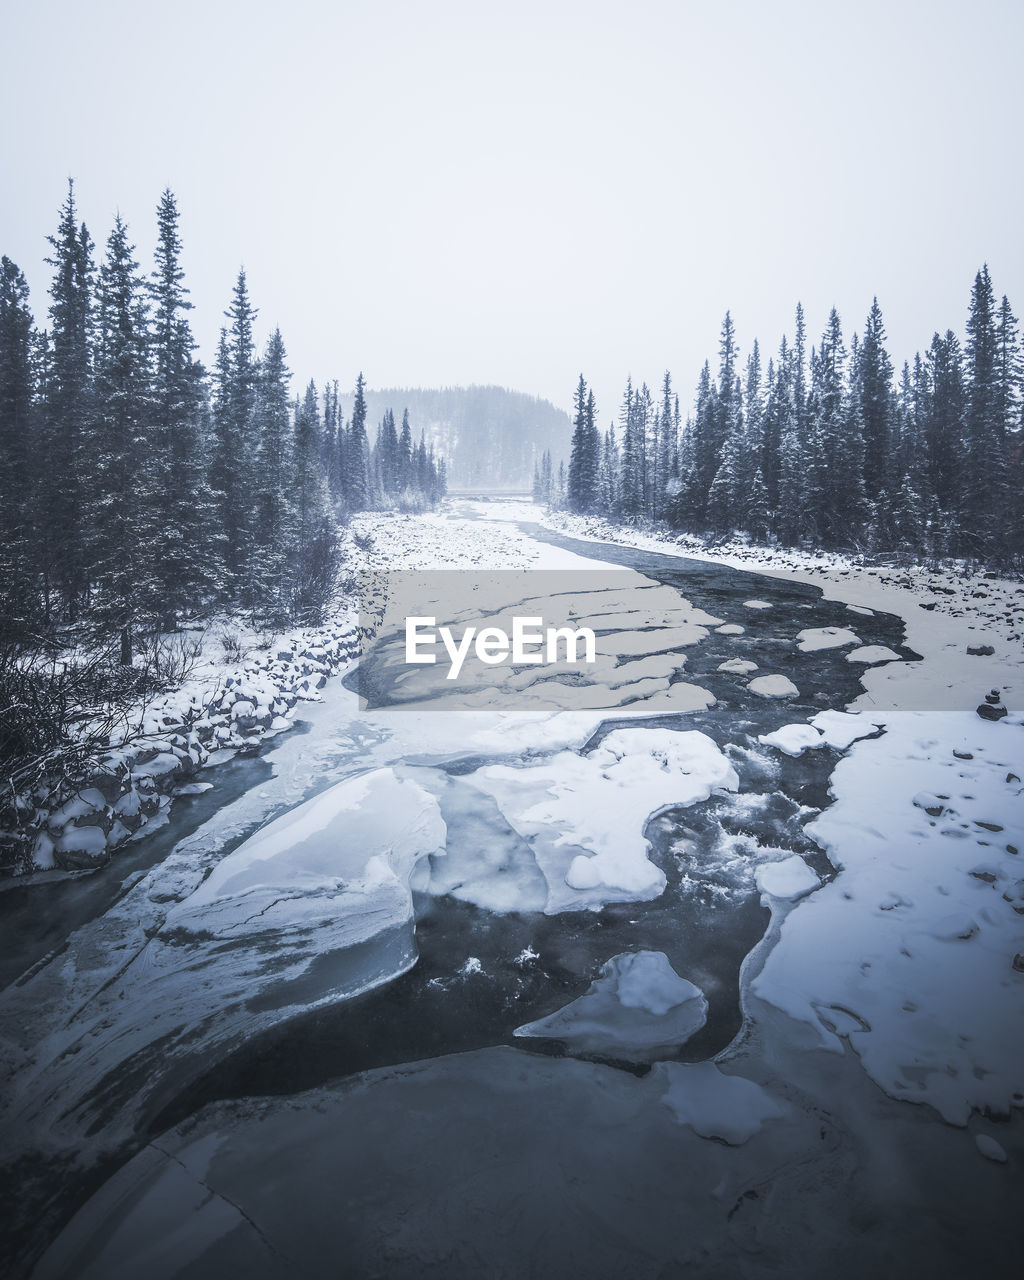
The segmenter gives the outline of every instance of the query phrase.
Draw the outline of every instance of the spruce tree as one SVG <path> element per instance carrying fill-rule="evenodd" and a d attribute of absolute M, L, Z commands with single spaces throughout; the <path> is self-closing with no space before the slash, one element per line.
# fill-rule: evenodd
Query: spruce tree
<path fill-rule="evenodd" d="M 967 329 L 966 363 L 967 375 L 967 402 L 963 436 L 964 463 L 961 479 L 961 537 L 963 550 L 969 554 L 981 554 L 985 548 L 998 542 L 1005 510 L 1010 497 L 1002 422 L 1000 420 L 997 323 L 992 283 L 986 264 L 977 274 L 972 290 Z"/>
<path fill-rule="evenodd" d="M 88 566 L 86 562 L 86 525 L 84 505 L 88 498 L 93 452 L 89 438 L 93 416 L 92 358 L 94 331 L 92 292 L 94 283 L 93 244 L 84 223 L 78 224 L 73 184 L 69 179 L 67 198 L 62 208 L 57 234 L 48 238 L 54 253 L 47 261 L 55 270 L 50 292 L 50 341 L 42 435 L 46 465 L 41 469 L 38 496 L 41 562 L 46 613 L 49 619 L 56 595 L 68 617 L 73 619 L 88 590 Z"/>
<path fill-rule="evenodd" d="M 156 487 L 149 433 L 152 414 L 152 394 L 145 289 L 124 224 L 118 215 L 107 243 L 106 257 L 100 273 L 95 385 L 96 415 L 93 436 L 95 455 L 94 486 L 88 496 L 88 513 L 96 599 L 93 612 L 103 626 L 119 636 L 121 664 L 132 664 L 135 630 L 140 622 L 152 617 L 160 602 L 152 538 L 148 537 Z"/>
<path fill-rule="evenodd" d="M 211 480 L 217 502 L 218 522 L 225 538 L 224 547 L 225 590 L 229 597 L 237 599 L 249 594 L 246 573 L 252 554 L 253 521 L 252 498 L 253 419 L 257 382 L 253 328 L 257 313 L 250 300 L 244 268 L 239 271 L 231 305 L 225 314 L 231 322 L 227 332 L 223 332 L 218 355 L 214 424 L 215 434 Z"/>
<path fill-rule="evenodd" d="M 21 271 L 6 255 L 0 261 L 0 496 L 0 638 L 0 651 L 24 643 L 39 624 L 35 576 L 38 532 L 31 492 L 37 470 L 44 464 L 34 439 L 36 423 L 34 403 L 34 338 L 28 286 Z"/>
<path fill-rule="evenodd" d="M 215 511 L 207 474 L 205 373 L 193 358 L 195 344 L 187 314 L 192 308 L 180 263 L 181 245 L 177 204 L 170 190 L 163 191 L 157 211 L 158 240 L 149 289 L 152 306 L 152 340 L 153 381 L 151 447 L 155 494 L 150 520 L 162 628 L 172 629 L 180 613 L 206 598 L 216 582 L 218 542 L 214 536 Z"/>
<path fill-rule="evenodd" d="M 286 352 L 280 330 L 276 327 L 268 342 L 260 365 L 254 413 L 254 426 L 256 438 L 256 464 L 253 484 L 255 513 L 252 560 L 247 577 L 251 585 L 253 605 L 266 611 L 269 616 L 280 617 L 287 611 L 288 558 L 291 553 L 294 533 L 291 486 L 290 421 L 288 385 L 290 375 L 286 363 Z"/>

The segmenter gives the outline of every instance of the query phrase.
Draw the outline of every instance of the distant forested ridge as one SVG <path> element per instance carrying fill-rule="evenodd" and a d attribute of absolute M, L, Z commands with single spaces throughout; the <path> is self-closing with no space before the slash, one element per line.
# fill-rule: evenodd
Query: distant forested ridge
<path fill-rule="evenodd" d="M 408 409 L 411 419 L 423 430 L 438 455 L 446 458 L 448 484 L 454 488 L 525 489 L 530 486 L 535 464 L 547 450 L 562 460 L 568 456 L 571 425 L 569 415 L 544 399 L 495 386 L 472 386 L 435 389 L 390 389 L 365 392 L 369 419 L 377 423 L 386 411 Z M 351 397 L 342 397 L 345 410 L 350 411 Z"/>
<path fill-rule="evenodd" d="M 766 362 L 755 339 L 744 361 L 730 313 L 723 322 L 716 370 L 706 361 L 686 421 L 669 372 L 656 389 L 627 383 L 617 423 L 604 433 L 597 427 L 594 397 L 581 374 L 575 393 L 572 444 L 568 470 L 561 482 L 542 464 L 533 481 L 538 499 L 631 523 L 651 521 L 710 537 L 746 536 L 814 547 L 978 559 L 1020 569 L 1024 563 L 1024 367 L 1017 319 L 1005 295 L 998 302 L 987 266 L 978 271 L 972 288 L 963 340 L 953 330 L 935 333 L 927 350 L 895 371 L 877 298 L 862 330 L 845 341 L 838 312 L 833 308 L 817 346 L 808 343 L 803 309 L 797 306 L 795 330 Z"/>

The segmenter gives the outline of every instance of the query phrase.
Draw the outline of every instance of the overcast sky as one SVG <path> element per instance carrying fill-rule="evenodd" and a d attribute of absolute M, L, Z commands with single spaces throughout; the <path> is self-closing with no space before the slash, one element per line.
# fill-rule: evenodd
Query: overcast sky
<path fill-rule="evenodd" d="M 714 355 L 723 312 L 731 308 L 744 354 L 755 336 L 773 351 L 800 298 L 815 338 L 835 303 L 849 335 L 878 294 L 897 361 L 926 344 L 935 328 L 962 330 L 973 273 L 987 259 L 997 291 L 1024 310 L 1020 120 L 1024 6 L 1019 0 L 801 2 L 442 0 L 172 0 L 6 0 L 3 28 L 0 248 L 27 273 L 38 317 L 44 314 L 49 273 L 43 262 L 69 174 L 75 177 L 81 213 L 100 246 L 119 208 L 149 270 L 157 197 L 168 184 L 179 200 L 195 331 L 209 360 L 239 264 L 246 265 L 261 341 L 279 324 L 297 381 L 337 377 L 347 387 L 362 368 L 371 386 L 499 383 L 568 404 L 580 371 L 594 384 L 603 417 L 615 411 L 627 373 L 655 384 L 668 367 L 688 404 L 704 356 Z"/>

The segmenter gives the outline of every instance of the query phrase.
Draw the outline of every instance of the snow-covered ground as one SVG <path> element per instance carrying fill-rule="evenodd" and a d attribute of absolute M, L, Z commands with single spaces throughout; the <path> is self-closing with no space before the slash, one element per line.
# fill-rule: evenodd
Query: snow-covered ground
<path fill-rule="evenodd" d="M 261 1275 L 313 1265 L 334 1186 L 343 1198 L 341 1238 L 358 1274 L 410 1275 L 428 1262 L 454 1277 L 473 1273 L 444 1251 L 474 1217 L 497 1223 L 494 1238 L 474 1244 L 477 1275 L 507 1256 L 511 1274 L 578 1274 L 555 1234 L 532 1238 L 547 1208 L 596 1243 L 587 1275 L 762 1274 L 856 1274 L 886 1266 L 900 1242 L 934 1275 L 957 1275 L 965 1251 L 983 1263 L 1002 1256 L 1001 1224 L 1019 1192 L 1024 1149 L 1024 731 L 1019 584 L 972 578 L 941 588 L 936 576 L 732 547 L 721 562 L 816 585 L 849 608 L 849 626 L 807 627 L 794 618 L 785 653 L 806 664 L 832 651 L 858 669 L 864 691 L 850 707 L 783 715 L 804 681 L 735 657 L 716 669 L 756 695 L 774 727 L 723 750 L 702 731 L 652 724 L 614 728 L 587 752 L 582 749 L 602 720 L 683 712 L 714 703 L 669 665 L 614 644 L 602 680 L 632 659 L 644 702 L 591 710 L 365 711 L 333 680 L 323 690 L 306 736 L 285 735 L 267 755 L 273 777 L 218 813 L 53 959 L 3 996 L 8 1122 L 18 1145 L 63 1153 L 114 1149 L 212 1054 L 301 1009 L 384 982 L 415 961 L 410 889 L 455 896 L 489 911 L 562 913 L 620 903 L 639 914 L 665 883 L 643 834 L 650 815 L 736 792 L 736 758 L 760 753 L 769 771 L 812 751 L 845 751 L 830 780 L 834 802 L 804 827 L 836 869 L 830 877 L 792 848 L 735 840 L 771 914 L 771 926 L 741 972 L 742 1032 L 712 1063 L 659 1062 L 645 1079 L 572 1058 L 557 1062 L 505 1048 L 370 1073 L 347 1090 L 321 1089 L 297 1099 L 216 1107 L 150 1145 L 87 1206 L 42 1266 L 43 1277 L 91 1258 L 81 1275 L 170 1275 L 187 1263 L 217 1257 Z M 657 950 L 614 956 L 584 995 L 518 1029 L 521 1040 L 555 1038 L 572 1053 L 650 1062 L 685 1044 L 703 1024 L 709 992 Z M 463 502 L 436 516 L 358 516 L 375 564 L 408 570 L 525 568 L 592 572 L 596 561 L 534 539 L 515 526 L 546 519 L 530 504 Z M 778 612 L 768 599 L 742 594 L 731 617 L 685 618 L 693 645 L 746 646 L 756 618 Z M 873 611 L 902 616 L 913 659 L 859 643 Z M 625 638 L 672 619 L 654 617 L 638 572 L 634 604 L 617 602 L 616 624 Z M 496 819 L 487 838 L 446 838 L 485 799 Z M 616 531 L 636 546 L 693 558 L 697 549 Z M 865 1231 L 857 1269 L 835 1271 L 835 1258 Z M 558 519 L 569 534 L 598 541 L 616 530 Z M 994 687 L 1009 713 L 993 721 L 975 710 Z M 440 767 L 459 757 L 469 762 L 456 776 Z M 142 1082 L 121 1079 L 128 1058 Z"/>

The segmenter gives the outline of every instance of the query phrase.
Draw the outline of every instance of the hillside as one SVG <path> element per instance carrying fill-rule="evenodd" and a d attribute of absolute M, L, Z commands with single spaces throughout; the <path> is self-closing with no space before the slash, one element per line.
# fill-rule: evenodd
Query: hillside
<path fill-rule="evenodd" d="M 567 414 L 546 400 L 493 385 L 435 389 L 384 389 L 367 391 L 367 429 L 371 440 L 386 409 L 392 409 L 400 426 L 403 410 L 408 409 L 414 440 L 423 429 L 429 442 L 447 459 L 450 488 L 525 489 L 532 483 L 534 461 L 550 448 L 555 464 L 568 456 L 571 423 Z M 342 396 L 342 411 L 348 419 L 352 410 L 352 395 Z"/>

